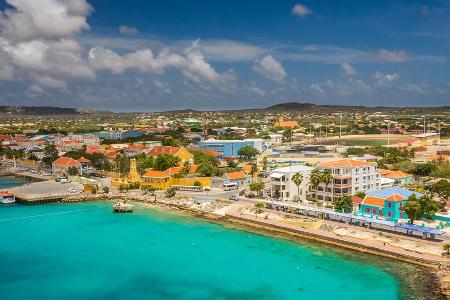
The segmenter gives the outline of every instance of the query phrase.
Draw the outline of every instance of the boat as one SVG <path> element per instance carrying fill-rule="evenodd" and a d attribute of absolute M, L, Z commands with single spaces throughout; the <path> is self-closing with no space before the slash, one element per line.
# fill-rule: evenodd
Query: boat
<path fill-rule="evenodd" d="M 4 204 L 8 204 L 16 202 L 15 201 L 15 196 L 11 193 L 7 191 L 0 191 L 0 203 Z"/>
<path fill-rule="evenodd" d="M 133 205 L 131 204 L 126 203 L 122 201 L 118 201 L 120 202 L 115 203 L 112 208 L 113 208 L 113 212 L 118 213 L 134 212 L 133 211 Z"/>

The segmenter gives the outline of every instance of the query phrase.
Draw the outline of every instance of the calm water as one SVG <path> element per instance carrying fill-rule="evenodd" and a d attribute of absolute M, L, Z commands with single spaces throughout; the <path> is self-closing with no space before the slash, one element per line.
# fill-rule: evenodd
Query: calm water
<path fill-rule="evenodd" d="M 0 176 L 0 189 L 5 189 L 21 185 L 31 182 L 26 179 L 9 176 Z"/>
<path fill-rule="evenodd" d="M 337 252 L 321 246 L 272 238 L 192 218 L 187 215 L 140 207 L 132 214 L 111 214 L 111 203 L 100 203 L 56 204 L 36 206 L 0 206 L 0 299 L 248 299 L 377 299 L 381 297 L 385 300 L 405 298 L 418 299 L 434 299 L 429 293 L 426 298 L 422 291 L 409 288 L 412 282 L 418 283 L 420 271 L 411 266 L 344 251 Z M 412 274 L 413 278 L 404 279 Z"/>

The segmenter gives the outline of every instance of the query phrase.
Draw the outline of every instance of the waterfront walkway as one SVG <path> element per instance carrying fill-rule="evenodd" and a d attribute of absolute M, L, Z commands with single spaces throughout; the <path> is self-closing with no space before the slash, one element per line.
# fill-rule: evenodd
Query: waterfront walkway
<path fill-rule="evenodd" d="M 431 265 L 446 264 L 450 263 L 450 259 L 443 257 L 417 251 L 408 250 L 404 248 L 393 246 L 384 242 L 373 240 L 370 241 L 352 237 L 339 235 L 331 231 L 301 227 L 301 226 L 277 220 L 262 218 L 256 216 L 241 214 L 242 209 L 247 208 L 254 208 L 250 203 L 238 202 L 230 207 L 225 216 L 232 221 L 258 227 L 265 229 L 287 234 L 335 245 L 354 250 L 383 256 L 410 262 L 421 265 Z M 284 212 L 269 212 L 284 215 Z"/>

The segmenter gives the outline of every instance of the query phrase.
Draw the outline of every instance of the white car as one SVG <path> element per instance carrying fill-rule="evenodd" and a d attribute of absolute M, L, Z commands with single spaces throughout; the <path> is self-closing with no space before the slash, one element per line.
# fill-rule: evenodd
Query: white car
<path fill-rule="evenodd" d="M 68 179 L 62 179 L 61 178 L 60 183 L 64 184 L 69 183 L 72 181 Z"/>
<path fill-rule="evenodd" d="M 238 195 L 234 194 L 229 196 L 229 200 L 237 201 L 238 199 Z"/>
<path fill-rule="evenodd" d="M 72 193 L 76 193 L 78 191 L 74 188 L 70 188 L 69 187 L 68 192 Z"/>
<path fill-rule="evenodd" d="M 51 176 L 52 174 L 48 172 L 43 172 L 42 175 L 45 176 Z"/>

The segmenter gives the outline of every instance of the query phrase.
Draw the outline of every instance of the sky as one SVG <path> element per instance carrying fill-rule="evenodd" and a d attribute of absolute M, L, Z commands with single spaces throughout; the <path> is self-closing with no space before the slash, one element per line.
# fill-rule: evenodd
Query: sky
<path fill-rule="evenodd" d="M 450 105 L 450 0 L 388 0 L 366 1 L 334 0 L 310 1 L 244 0 L 240 1 L 176 0 L 153 1 L 149 0 L 0 0 L 0 105 L 62 106 L 132 112 L 173 110 L 186 108 L 212 110 L 267 107 L 274 104 L 294 101 L 321 104 L 380 106 L 433 106 Z"/>

